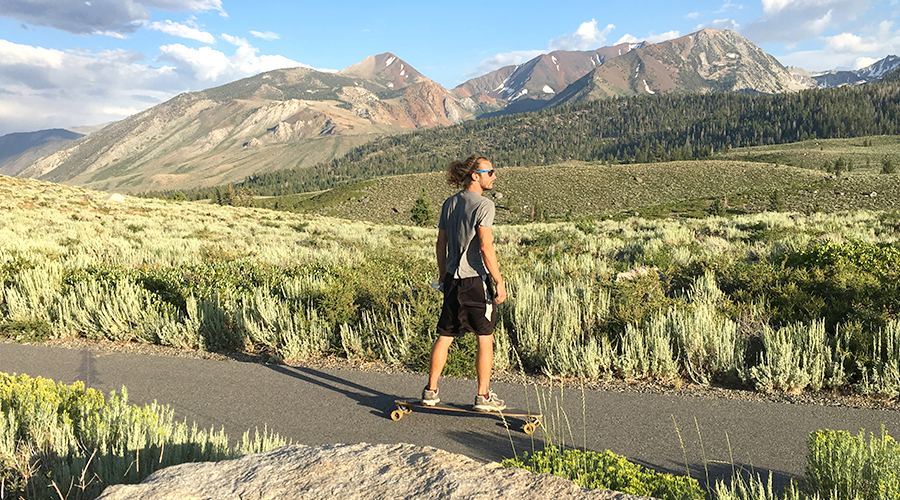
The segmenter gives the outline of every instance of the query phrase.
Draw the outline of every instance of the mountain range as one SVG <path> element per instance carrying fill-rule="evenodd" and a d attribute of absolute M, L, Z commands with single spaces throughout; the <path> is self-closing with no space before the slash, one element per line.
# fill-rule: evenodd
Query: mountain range
<path fill-rule="evenodd" d="M 787 68 L 746 39 L 731 31 L 706 30 L 656 44 L 621 44 L 590 51 L 557 51 L 539 56 L 519 66 L 507 66 L 447 90 L 392 53 L 379 54 L 333 74 L 304 68 L 275 70 L 199 92 L 186 93 L 86 135 L 49 131 L 0 137 L 0 173 L 40 179 L 110 191 L 137 192 L 211 186 L 239 181 L 255 173 L 291 168 L 304 168 L 330 161 L 375 138 L 429 127 L 448 126 L 490 115 L 516 113 L 584 101 L 642 94 L 735 92 L 771 94 L 838 85 L 858 85 L 877 80 L 900 64 L 900 58 L 891 56 L 857 72 L 808 73 L 796 68 Z"/>
<path fill-rule="evenodd" d="M 809 72 L 801 68 L 789 67 L 788 69 L 794 76 L 797 81 L 805 85 L 821 88 L 827 88 L 845 85 L 856 86 L 863 85 L 877 81 L 900 66 L 900 57 L 890 55 L 872 64 L 855 71 L 828 71 L 816 73 Z"/>

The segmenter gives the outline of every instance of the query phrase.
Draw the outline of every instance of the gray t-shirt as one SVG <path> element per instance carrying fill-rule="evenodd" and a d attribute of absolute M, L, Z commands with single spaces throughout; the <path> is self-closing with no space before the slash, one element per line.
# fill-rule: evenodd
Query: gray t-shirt
<path fill-rule="evenodd" d="M 480 243 L 477 232 L 478 226 L 492 227 L 495 214 L 494 203 L 487 198 L 471 191 L 463 190 L 445 200 L 441 212 L 438 228 L 447 231 L 447 272 L 459 279 L 480 276 L 484 277 L 489 274 L 484 264 L 480 249 Z"/>

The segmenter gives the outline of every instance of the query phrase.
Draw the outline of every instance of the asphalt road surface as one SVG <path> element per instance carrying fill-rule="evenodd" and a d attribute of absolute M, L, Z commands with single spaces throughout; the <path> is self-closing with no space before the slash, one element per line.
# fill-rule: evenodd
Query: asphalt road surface
<path fill-rule="evenodd" d="M 260 364 L 0 343 L 0 372 L 44 377 L 68 384 L 78 380 L 105 393 L 127 387 L 130 402 L 141 405 L 155 401 L 171 406 L 178 419 L 196 423 L 201 427 L 224 428 L 233 442 L 249 429 L 268 427 L 294 443 L 313 445 L 343 443 L 408 443 L 431 446 L 485 461 L 495 461 L 545 446 L 541 430 L 528 437 L 516 426 L 509 431 L 498 418 L 475 415 L 413 412 L 394 423 L 389 415 L 397 398 L 419 397 L 426 376 L 375 373 L 352 370 L 299 368 Z M 497 383 L 493 388 L 513 408 L 544 408 L 544 426 L 554 432 L 556 442 L 597 451 L 608 449 L 633 461 L 660 471 L 683 474 L 688 466 L 692 476 L 705 484 L 708 470 L 711 478 L 730 477 L 733 466 L 772 476 L 778 485 L 804 473 L 808 433 L 821 429 L 880 432 L 882 424 L 894 436 L 900 436 L 900 411 L 892 411 L 705 398 L 674 395 L 590 391 L 549 389 Z M 444 378 L 441 384 L 442 401 L 470 404 L 474 399 L 475 381 Z"/>

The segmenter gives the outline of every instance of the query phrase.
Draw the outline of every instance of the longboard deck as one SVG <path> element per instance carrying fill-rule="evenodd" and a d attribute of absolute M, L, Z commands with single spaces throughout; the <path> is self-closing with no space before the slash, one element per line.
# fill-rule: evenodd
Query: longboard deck
<path fill-rule="evenodd" d="M 427 411 L 446 412 L 452 412 L 472 414 L 502 418 L 506 417 L 526 420 L 522 430 L 527 434 L 532 434 L 541 423 L 542 415 L 516 409 L 506 409 L 501 412 L 488 412 L 476 410 L 470 405 L 461 405 L 450 403 L 438 403 L 434 405 L 426 405 L 419 399 L 402 399 L 394 401 L 397 407 L 391 414 L 392 420 L 398 421 L 406 414 L 412 412 L 414 408 Z"/>

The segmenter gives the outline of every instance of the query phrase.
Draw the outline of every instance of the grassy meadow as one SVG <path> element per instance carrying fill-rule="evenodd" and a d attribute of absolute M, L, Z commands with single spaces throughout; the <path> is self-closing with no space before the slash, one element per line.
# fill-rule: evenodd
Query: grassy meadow
<path fill-rule="evenodd" d="M 775 145 L 747 147 L 718 152 L 712 156 L 716 159 L 749 161 L 792 166 L 801 168 L 822 170 L 827 164 L 834 166 L 841 158 L 848 164 L 850 173 L 877 174 L 881 172 L 883 159 L 888 158 L 896 165 L 900 159 L 900 139 L 896 136 L 872 136 L 847 139 L 820 139 Z"/>
<path fill-rule="evenodd" d="M 513 167 L 497 165 L 499 180 L 493 194 L 499 223 L 515 223 L 639 215 L 646 218 L 677 216 L 688 217 L 705 216 L 718 199 L 723 205 L 724 213 L 737 214 L 756 213 L 768 210 L 806 213 L 857 210 L 893 210 L 900 205 L 900 176 L 881 174 L 884 158 L 900 167 L 900 136 L 878 136 L 866 138 L 817 140 L 784 145 L 741 148 L 716 153 L 712 160 L 621 165 L 597 163 L 569 162 L 549 166 Z M 453 190 L 446 186 L 442 172 L 391 177 L 351 184 L 322 192 L 260 198 L 253 203 L 259 207 L 390 224 L 409 224 L 409 211 L 424 187 L 432 207 L 437 208 Z M 844 163 L 840 171 L 825 171 L 824 166 Z"/>

